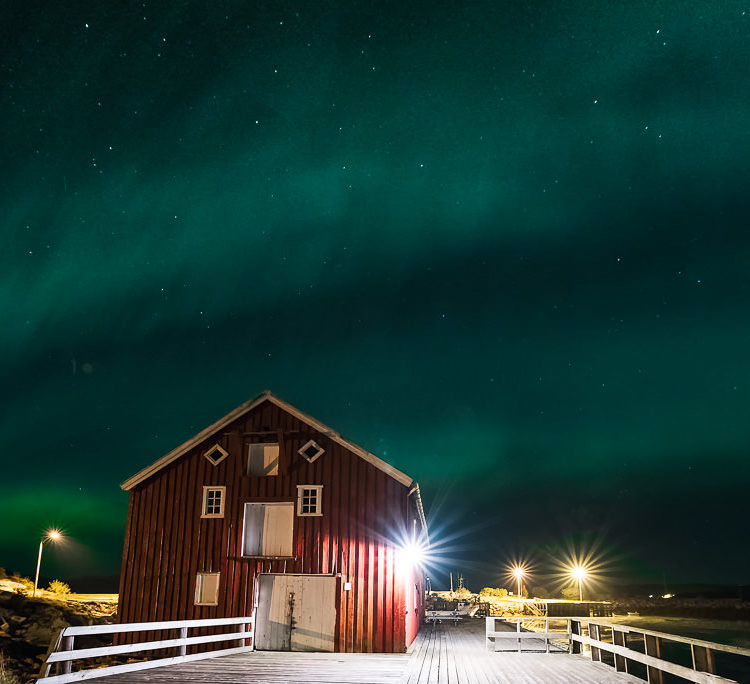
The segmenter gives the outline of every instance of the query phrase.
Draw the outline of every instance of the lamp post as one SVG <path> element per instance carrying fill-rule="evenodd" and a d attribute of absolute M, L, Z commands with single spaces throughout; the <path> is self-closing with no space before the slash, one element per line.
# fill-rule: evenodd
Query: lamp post
<path fill-rule="evenodd" d="M 513 574 L 515 575 L 517 582 L 517 594 L 519 598 L 521 597 L 522 583 L 522 579 L 524 575 L 524 571 L 522 567 L 518 566 L 513 569 Z"/>
<path fill-rule="evenodd" d="M 47 531 L 41 539 L 39 544 L 38 559 L 34 584 L 33 597 L 35 597 L 38 585 L 39 576 L 43 547 L 44 543 L 47 541 L 57 542 L 63 537 L 62 533 L 56 529 L 52 529 Z"/>
<path fill-rule="evenodd" d="M 586 574 L 586 569 L 580 566 L 577 566 L 571 569 L 571 574 L 577 581 L 579 593 L 579 601 L 582 602 L 582 582 Z"/>

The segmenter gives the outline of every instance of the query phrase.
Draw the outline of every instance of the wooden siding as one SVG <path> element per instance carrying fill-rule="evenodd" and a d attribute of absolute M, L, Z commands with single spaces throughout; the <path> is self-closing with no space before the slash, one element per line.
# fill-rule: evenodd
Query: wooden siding
<path fill-rule="evenodd" d="M 408 488 L 355 454 L 272 403 L 264 402 L 131 490 L 120 588 L 119 621 L 134 622 L 242 616 L 252 614 L 259 573 L 306 573 L 339 575 L 336 651 L 401 652 L 408 646 L 406 624 L 422 617 L 413 610 L 413 585 L 416 581 L 423 597 L 421 580 L 400 562 L 396 548 L 400 536 L 411 530 L 416 508 Z M 285 501 L 296 503 L 298 484 L 322 484 L 322 517 L 298 517 L 294 510 L 293 557 L 274 559 L 244 558 L 242 554 L 243 507 L 246 502 Z M 279 476 L 246 476 L 248 444 L 276 440 L 279 444 Z M 198 572 L 221 572 L 218 606 L 194 606 L 195 580 Z M 203 486 L 227 486 L 224 518 L 200 518 Z M 314 439 L 326 452 L 311 464 L 296 451 L 310 439 Z M 202 454 L 216 442 L 228 451 L 230 456 L 214 467 Z M 351 583 L 350 591 L 343 590 L 346 582 Z M 409 637 L 417 632 L 410 624 Z"/>

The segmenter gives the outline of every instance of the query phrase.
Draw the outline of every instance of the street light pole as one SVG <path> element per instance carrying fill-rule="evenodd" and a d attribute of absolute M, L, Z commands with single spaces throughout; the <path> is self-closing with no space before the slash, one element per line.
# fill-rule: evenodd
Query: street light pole
<path fill-rule="evenodd" d="M 583 599 L 582 594 L 582 582 L 587 573 L 585 568 L 581 566 L 577 566 L 571 569 L 571 574 L 577 581 L 579 593 L 579 602 L 582 602 Z"/>
<path fill-rule="evenodd" d="M 35 597 L 37 589 L 41 562 L 43 546 L 44 542 L 44 538 L 41 539 L 39 545 L 38 558 L 35 577 L 34 588 L 32 597 Z"/>
<path fill-rule="evenodd" d="M 43 547 L 46 540 L 56 542 L 62 538 L 62 533 L 56 529 L 52 529 L 47 531 L 40 541 L 39 545 L 38 558 L 35 577 L 34 588 L 32 596 L 35 597 L 37 592 L 40 569 Z"/>
<path fill-rule="evenodd" d="M 522 580 L 524 573 L 523 568 L 519 566 L 514 568 L 513 572 L 517 580 L 517 594 L 520 599 L 521 597 L 522 584 Z"/>

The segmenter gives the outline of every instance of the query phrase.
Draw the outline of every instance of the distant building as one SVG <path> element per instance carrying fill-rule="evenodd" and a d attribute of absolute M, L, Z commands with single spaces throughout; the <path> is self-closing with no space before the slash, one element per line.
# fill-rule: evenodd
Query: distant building
<path fill-rule="evenodd" d="M 412 540 L 428 538 L 419 486 L 408 476 L 267 391 L 239 407 L 122 484 L 130 494 L 121 579 L 118 616 L 122 623 L 255 615 L 256 619 L 256 648 L 270 650 L 306 650 L 372 652 L 403 652 L 413 640 L 424 617 L 424 579 L 405 548 Z"/>

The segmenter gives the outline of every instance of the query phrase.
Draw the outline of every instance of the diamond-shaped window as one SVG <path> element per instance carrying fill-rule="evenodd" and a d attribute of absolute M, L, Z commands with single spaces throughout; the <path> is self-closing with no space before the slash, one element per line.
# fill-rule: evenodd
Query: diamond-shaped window
<path fill-rule="evenodd" d="M 219 445 L 217 443 L 204 453 L 205 458 L 213 465 L 216 466 L 228 456 L 228 452 Z"/>
<path fill-rule="evenodd" d="M 323 454 L 325 450 L 313 440 L 310 440 L 298 450 L 298 453 L 311 463 L 315 461 L 319 456 Z"/>

